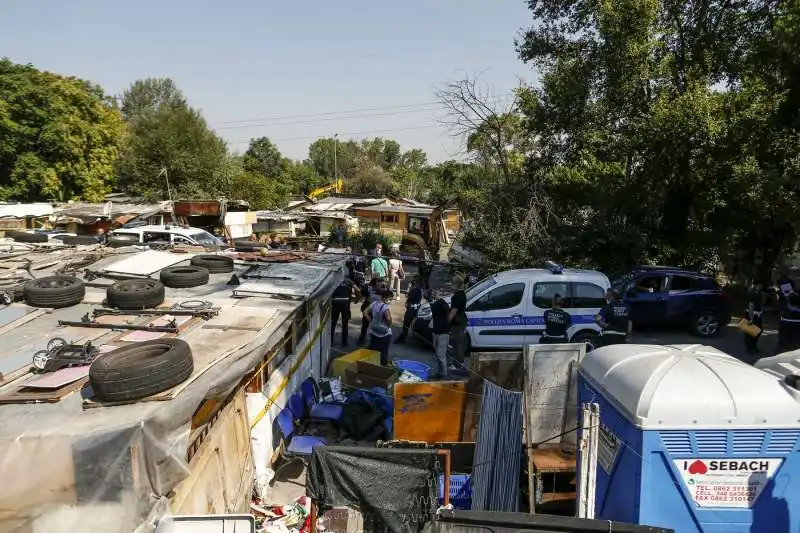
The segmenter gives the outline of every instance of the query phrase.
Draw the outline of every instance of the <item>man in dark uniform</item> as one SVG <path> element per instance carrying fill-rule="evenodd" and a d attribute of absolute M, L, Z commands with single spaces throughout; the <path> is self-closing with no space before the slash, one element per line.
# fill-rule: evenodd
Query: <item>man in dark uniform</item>
<path fill-rule="evenodd" d="M 632 329 L 632 323 L 630 317 L 630 311 L 627 305 L 623 302 L 619 301 L 617 292 L 613 289 L 608 289 L 606 295 L 607 304 L 601 308 L 599 313 L 595 318 L 598 324 L 602 328 L 601 335 L 601 346 L 626 343 Z"/>
<path fill-rule="evenodd" d="M 331 322 L 331 344 L 334 343 L 336 325 L 340 316 L 342 329 L 341 336 L 341 343 L 342 347 L 346 347 L 348 342 L 348 335 L 349 323 L 351 316 L 350 306 L 356 287 L 351 278 L 349 271 L 340 285 L 334 291 L 332 295 Z"/>
<path fill-rule="evenodd" d="M 800 348 L 800 296 L 797 292 L 793 281 L 784 275 L 778 280 L 779 292 L 779 297 L 780 315 L 778 331 L 778 345 L 776 351 L 777 354 L 798 349 Z"/>
<path fill-rule="evenodd" d="M 418 273 L 411 281 L 406 302 L 406 309 L 403 321 L 402 332 L 395 342 L 398 343 L 404 343 L 407 337 L 410 326 L 416 317 L 421 304 L 423 295 L 422 284 L 422 277 Z"/>
<path fill-rule="evenodd" d="M 747 302 L 746 317 L 749 323 L 756 326 L 760 329 L 763 327 L 764 294 L 760 282 L 753 282 L 749 288 L 747 294 Z M 747 352 L 754 355 L 760 353 L 757 344 L 761 333 L 755 336 L 744 333 L 744 341 Z"/>
<path fill-rule="evenodd" d="M 563 300 L 560 294 L 556 294 L 553 299 L 552 308 L 545 311 L 544 316 L 545 331 L 540 338 L 539 344 L 555 344 L 568 342 L 567 331 L 571 324 L 571 318 L 570 314 L 563 310 Z"/>

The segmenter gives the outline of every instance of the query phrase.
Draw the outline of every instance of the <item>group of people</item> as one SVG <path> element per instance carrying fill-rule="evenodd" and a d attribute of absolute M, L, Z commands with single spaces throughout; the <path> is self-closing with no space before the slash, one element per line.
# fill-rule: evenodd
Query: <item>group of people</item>
<path fill-rule="evenodd" d="M 620 300 L 617 291 L 613 289 L 608 289 L 606 295 L 606 303 L 595 317 L 595 321 L 601 329 L 600 336 L 602 346 L 626 343 L 632 329 L 632 323 L 628 306 Z M 568 342 L 568 330 L 572 324 L 571 315 L 563 309 L 563 297 L 559 294 L 555 294 L 553 298 L 552 307 L 544 313 L 543 318 L 545 329 L 538 341 L 542 344 L 555 344 Z"/>
<path fill-rule="evenodd" d="M 789 351 L 800 349 L 800 295 L 794 281 L 784 273 L 777 279 L 778 291 L 777 295 L 779 310 L 778 335 L 776 353 L 780 354 Z M 758 349 L 758 343 L 763 325 L 764 312 L 766 296 L 761 283 L 753 282 L 747 291 L 745 317 L 748 323 L 758 328 L 758 332 L 755 336 L 748 332 L 744 332 L 744 341 L 748 353 L 752 355 L 758 355 L 762 352 Z"/>

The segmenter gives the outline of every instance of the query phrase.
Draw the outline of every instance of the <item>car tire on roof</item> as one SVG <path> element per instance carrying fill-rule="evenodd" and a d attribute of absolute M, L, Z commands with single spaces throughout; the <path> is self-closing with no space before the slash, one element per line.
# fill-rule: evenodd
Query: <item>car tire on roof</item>
<path fill-rule="evenodd" d="M 160 273 L 160 280 L 166 287 L 177 288 L 187 288 L 194 287 L 206 284 L 209 279 L 209 271 L 205 268 L 197 266 L 190 265 L 186 266 L 173 266 L 162 269 Z"/>
<path fill-rule="evenodd" d="M 18 242 L 29 243 L 39 243 L 48 241 L 48 236 L 44 234 L 38 233 L 18 233 L 12 236 L 14 241 Z"/>
<path fill-rule="evenodd" d="M 119 236 L 109 237 L 106 242 L 107 247 L 117 248 L 121 247 L 137 245 L 138 243 L 138 236 L 132 235 L 128 237 Z"/>
<path fill-rule="evenodd" d="M 165 287 L 161 282 L 151 279 L 129 279 L 118 281 L 107 289 L 106 298 L 109 307 L 125 310 L 134 310 L 152 308 L 162 304 L 165 298 Z"/>
<path fill-rule="evenodd" d="M 82 245 L 99 244 L 96 238 L 92 236 L 82 235 L 75 236 L 71 236 L 67 235 L 60 240 L 66 245 Z"/>
<path fill-rule="evenodd" d="M 256 241 L 252 241 L 248 239 L 241 240 L 235 240 L 233 241 L 235 251 L 240 252 L 249 252 L 260 251 L 261 249 L 266 247 L 266 244 L 260 243 Z"/>
<path fill-rule="evenodd" d="M 68 307 L 80 303 L 85 295 L 85 286 L 83 281 L 77 278 L 68 276 L 49 276 L 27 281 L 23 287 L 23 293 L 27 304 L 34 307 L 47 308 L 59 308 Z"/>
<path fill-rule="evenodd" d="M 99 401 L 116 402 L 135 401 L 167 390 L 182 383 L 192 375 L 194 369 L 192 353 L 189 345 L 183 340 L 173 338 L 146 341 L 122 347 L 102 355 L 93 361 L 89 370 L 89 380 L 96 397 Z"/>
<path fill-rule="evenodd" d="M 191 265 L 207 269 L 211 273 L 228 273 L 233 271 L 233 259 L 226 256 L 206 254 L 202 255 L 195 255 L 190 261 Z"/>

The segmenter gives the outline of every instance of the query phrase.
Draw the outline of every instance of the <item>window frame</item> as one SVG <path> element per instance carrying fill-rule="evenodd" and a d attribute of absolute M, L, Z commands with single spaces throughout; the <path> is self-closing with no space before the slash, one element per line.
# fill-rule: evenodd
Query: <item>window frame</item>
<path fill-rule="evenodd" d="M 568 282 L 569 287 L 569 296 L 567 301 L 564 306 L 565 309 L 597 309 L 602 308 L 605 304 L 606 290 L 601 286 L 591 282 L 585 281 L 572 281 Z M 597 289 L 601 295 L 598 297 L 599 305 L 576 305 L 575 300 L 578 300 L 576 289 L 577 291 L 578 286 L 588 286 Z"/>
<path fill-rule="evenodd" d="M 534 283 L 532 293 L 531 301 L 532 305 L 538 309 L 542 309 L 544 310 L 552 308 L 552 300 L 553 296 L 550 297 L 550 303 L 545 307 L 539 306 L 536 302 L 537 287 L 540 285 L 563 285 L 566 289 L 563 293 L 559 293 L 565 301 L 565 303 L 569 303 L 572 297 L 571 295 L 572 289 L 571 284 L 575 282 L 567 281 L 540 281 Z M 564 309 L 568 308 L 565 304 Z"/>
<path fill-rule="evenodd" d="M 669 281 L 669 292 L 674 291 L 679 291 L 681 292 L 693 290 L 697 290 L 699 283 L 699 279 L 693 276 L 682 274 L 671 274 Z M 673 287 L 673 281 L 678 278 L 684 279 L 689 282 L 689 286 L 686 288 L 681 288 L 677 289 Z"/>
<path fill-rule="evenodd" d="M 498 284 L 490 288 L 479 296 L 472 302 L 468 304 L 466 311 L 469 312 L 484 312 L 501 311 L 515 308 L 524 302 L 527 283 L 523 281 L 517 281 L 504 284 Z M 519 299 L 515 304 L 503 307 L 486 309 L 473 307 L 480 303 L 483 298 L 488 298 L 490 294 L 501 289 L 514 286 L 522 286 L 522 291 Z"/>
<path fill-rule="evenodd" d="M 150 232 L 142 232 L 141 237 L 141 242 L 146 244 L 153 243 L 162 243 L 167 244 L 172 242 L 172 234 L 167 232 L 148 231 Z M 166 240 L 148 240 L 146 236 L 155 235 L 166 237 Z"/>

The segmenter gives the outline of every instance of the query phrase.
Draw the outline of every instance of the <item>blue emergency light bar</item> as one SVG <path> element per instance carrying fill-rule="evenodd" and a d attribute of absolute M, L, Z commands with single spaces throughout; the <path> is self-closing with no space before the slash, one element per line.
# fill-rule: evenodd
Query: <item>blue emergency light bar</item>
<path fill-rule="evenodd" d="M 549 260 L 544 263 L 545 268 L 553 274 L 559 274 L 563 273 L 563 266 L 553 261 Z"/>

